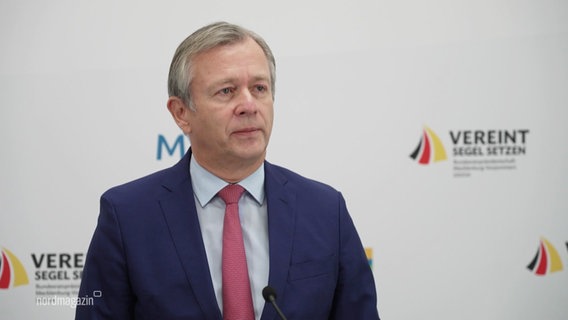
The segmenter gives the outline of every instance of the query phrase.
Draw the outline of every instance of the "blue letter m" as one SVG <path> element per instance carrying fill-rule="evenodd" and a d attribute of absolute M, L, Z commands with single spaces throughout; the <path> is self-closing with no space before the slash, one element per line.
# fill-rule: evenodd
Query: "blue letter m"
<path fill-rule="evenodd" d="M 162 158 L 162 151 L 165 147 L 165 149 L 171 157 L 172 157 L 177 147 L 179 150 L 180 158 L 182 158 L 185 150 L 184 145 L 184 135 L 180 134 L 175 141 L 172 147 L 170 147 L 166 139 L 161 133 L 158 137 L 157 156 L 157 160 L 161 160 Z"/>

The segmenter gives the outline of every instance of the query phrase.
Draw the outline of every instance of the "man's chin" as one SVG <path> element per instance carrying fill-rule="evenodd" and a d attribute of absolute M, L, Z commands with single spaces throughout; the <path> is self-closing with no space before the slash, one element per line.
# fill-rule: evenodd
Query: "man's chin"
<path fill-rule="evenodd" d="M 255 163 L 264 161 L 266 153 L 266 149 L 265 147 L 261 148 L 255 147 L 257 148 L 252 148 L 248 147 L 250 148 L 240 148 L 234 152 L 234 156 L 244 163 Z"/>

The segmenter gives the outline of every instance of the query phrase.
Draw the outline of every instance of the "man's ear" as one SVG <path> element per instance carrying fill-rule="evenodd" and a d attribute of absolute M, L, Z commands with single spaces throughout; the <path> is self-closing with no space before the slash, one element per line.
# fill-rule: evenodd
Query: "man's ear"
<path fill-rule="evenodd" d="M 190 115 L 191 111 L 179 97 L 169 97 L 167 103 L 167 107 L 177 125 L 183 131 L 186 136 L 191 132 Z"/>

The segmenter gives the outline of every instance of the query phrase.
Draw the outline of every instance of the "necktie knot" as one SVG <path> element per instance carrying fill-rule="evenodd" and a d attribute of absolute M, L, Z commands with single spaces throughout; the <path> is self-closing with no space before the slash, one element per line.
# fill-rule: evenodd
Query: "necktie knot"
<path fill-rule="evenodd" d="M 220 198 L 224 201 L 226 205 L 233 204 L 238 202 L 241 196 L 244 191 L 243 187 L 237 184 L 230 184 L 225 187 L 221 190 L 220 190 L 218 194 Z"/>

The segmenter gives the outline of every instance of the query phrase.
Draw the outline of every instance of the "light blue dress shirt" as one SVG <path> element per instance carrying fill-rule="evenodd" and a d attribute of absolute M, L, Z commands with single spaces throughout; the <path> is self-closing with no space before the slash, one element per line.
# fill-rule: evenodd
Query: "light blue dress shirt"
<path fill-rule="evenodd" d="M 255 316 L 256 320 L 260 319 L 265 302 L 262 296 L 262 289 L 268 284 L 269 266 L 269 250 L 267 206 L 265 199 L 264 184 L 264 164 L 251 175 L 238 183 L 246 190 L 239 202 L 239 213 L 242 229 Z M 228 184 L 199 165 L 193 156 L 190 163 L 190 172 L 196 205 L 197 212 L 216 298 L 221 311 L 223 310 L 222 287 L 222 244 L 223 222 L 225 210 L 225 204 L 222 199 L 217 196 L 218 192 Z"/>

